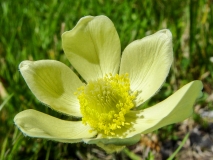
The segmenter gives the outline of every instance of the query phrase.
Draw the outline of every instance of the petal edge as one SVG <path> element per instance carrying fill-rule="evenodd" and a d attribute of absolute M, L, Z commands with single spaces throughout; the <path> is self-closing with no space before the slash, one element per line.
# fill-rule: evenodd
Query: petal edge
<path fill-rule="evenodd" d="M 113 23 L 108 17 L 104 16 L 95 16 L 97 17 L 88 16 L 81 18 L 73 29 L 62 34 L 62 46 L 66 55 L 70 62 L 73 66 L 87 82 L 91 80 L 95 80 L 95 79 L 104 77 L 106 73 L 107 74 L 112 73 L 113 75 L 117 73 L 120 62 L 120 41 L 116 30 Z"/>
<path fill-rule="evenodd" d="M 74 116 L 81 117 L 81 114 L 78 100 L 74 93 L 78 87 L 82 86 L 83 84 L 77 76 L 69 67 L 62 63 L 58 61 L 52 60 L 41 60 L 37 61 L 24 61 L 20 63 L 19 67 L 20 71 L 28 86 L 38 100 L 46 104 L 53 109 L 57 111 L 65 114 Z"/>
<path fill-rule="evenodd" d="M 120 74 L 129 73 L 130 83 L 132 92 L 138 90 L 138 95 L 136 101 L 136 107 L 143 103 L 147 100 L 157 92 L 164 82 L 169 72 L 171 65 L 173 61 L 172 36 L 171 31 L 165 29 L 159 31 L 152 35 L 143 38 L 139 40 L 134 41 L 127 46 L 123 52 L 121 61 Z"/>
<path fill-rule="evenodd" d="M 38 111 L 31 109 L 27 110 L 25 110 L 17 114 L 14 118 L 15 125 L 26 135 L 31 137 L 44 138 L 57 141 L 62 141 L 69 142 L 69 141 L 74 143 L 80 141 L 84 138 L 91 138 L 97 134 L 94 132 L 88 132 L 92 129 L 88 126 L 86 126 L 80 121 L 67 121 L 56 118 Z"/>

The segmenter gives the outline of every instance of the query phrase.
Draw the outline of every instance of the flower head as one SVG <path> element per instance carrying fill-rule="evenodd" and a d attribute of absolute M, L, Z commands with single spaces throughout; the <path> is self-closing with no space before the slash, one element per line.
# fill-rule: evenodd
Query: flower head
<path fill-rule="evenodd" d="M 200 96 L 203 84 L 199 81 L 194 81 L 187 84 L 165 100 L 149 108 L 140 110 L 138 107 L 155 94 L 161 87 L 167 76 L 173 61 L 172 38 L 171 32 L 167 29 L 161 30 L 154 34 L 139 40 L 134 41 L 127 46 L 124 50 L 121 58 L 121 50 L 119 38 L 114 26 L 110 19 L 105 16 L 86 16 L 79 20 L 76 26 L 70 31 L 65 32 L 62 36 L 62 43 L 64 51 L 68 59 L 84 80 L 85 83 L 81 81 L 77 75 L 68 67 L 62 63 L 54 60 L 24 61 L 18 66 L 27 84 L 35 96 L 42 102 L 46 104 L 53 109 L 64 114 L 83 118 L 78 121 L 65 121 L 31 109 L 23 111 L 16 115 L 14 119 L 15 123 L 23 133 L 29 136 L 49 139 L 62 142 L 74 143 L 83 141 L 89 144 L 96 144 L 104 149 L 108 152 L 118 151 L 126 145 L 133 144 L 140 140 L 140 134 L 151 132 L 163 126 L 184 120 L 192 114 L 194 101 Z"/>

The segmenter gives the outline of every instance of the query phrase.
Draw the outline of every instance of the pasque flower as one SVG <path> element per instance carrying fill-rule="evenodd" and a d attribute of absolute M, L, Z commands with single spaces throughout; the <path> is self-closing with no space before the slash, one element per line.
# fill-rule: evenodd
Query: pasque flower
<path fill-rule="evenodd" d="M 57 141 L 70 143 L 83 142 L 90 144 L 96 144 L 104 149 L 108 152 L 118 151 L 127 145 L 134 144 L 140 140 L 140 135 L 153 131 L 163 126 L 184 120 L 192 114 L 194 101 L 201 95 L 202 85 L 201 81 L 193 81 L 187 84 L 163 101 L 149 108 L 143 109 L 139 107 L 151 97 L 158 92 L 165 80 L 169 72 L 173 60 L 172 35 L 169 30 L 164 29 L 142 39 L 134 41 L 125 48 L 121 57 L 121 49 L 119 37 L 113 24 L 110 19 L 105 16 L 87 16 L 80 19 L 76 26 L 70 31 L 63 33 L 62 38 L 62 45 L 67 58 L 80 75 L 81 79 L 66 65 L 58 61 L 52 60 L 24 61 L 20 63 L 19 69 L 27 84 L 37 99 L 57 111 L 75 117 L 83 117 L 79 120 L 75 121 L 62 120 L 32 109 L 26 110 L 17 114 L 14 119 L 15 123 L 22 132 L 26 135 L 32 137 L 44 138 Z"/>

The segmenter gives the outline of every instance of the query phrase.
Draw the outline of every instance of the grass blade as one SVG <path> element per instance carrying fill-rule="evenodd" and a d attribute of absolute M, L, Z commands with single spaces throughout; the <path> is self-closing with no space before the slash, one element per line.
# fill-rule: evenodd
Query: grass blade
<path fill-rule="evenodd" d="M 176 150 L 167 160 L 173 160 L 177 153 L 178 153 L 185 143 L 189 136 L 189 133 L 186 134 L 186 135 L 179 146 Z"/>

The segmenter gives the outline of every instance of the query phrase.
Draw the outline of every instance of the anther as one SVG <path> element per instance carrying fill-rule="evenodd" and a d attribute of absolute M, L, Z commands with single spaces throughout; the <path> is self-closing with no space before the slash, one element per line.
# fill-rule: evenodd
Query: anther
<path fill-rule="evenodd" d="M 116 131 L 120 129 L 126 125 L 130 125 L 130 123 L 126 122 L 125 117 L 126 113 L 130 112 L 130 109 L 134 107 L 134 101 L 137 93 L 132 93 L 130 89 L 130 82 L 127 74 L 121 75 L 116 74 L 114 77 L 111 73 L 104 76 L 104 78 L 100 78 L 95 81 L 88 82 L 88 84 L 78 88 L 74 94 L 78 97 L 80 105 L 80 109 L 83 116 L 82 118 L 83 124 L 90 125 L 92 129 L 97 131 L 100 133 L 108 135 L 115 135 Z"/>

